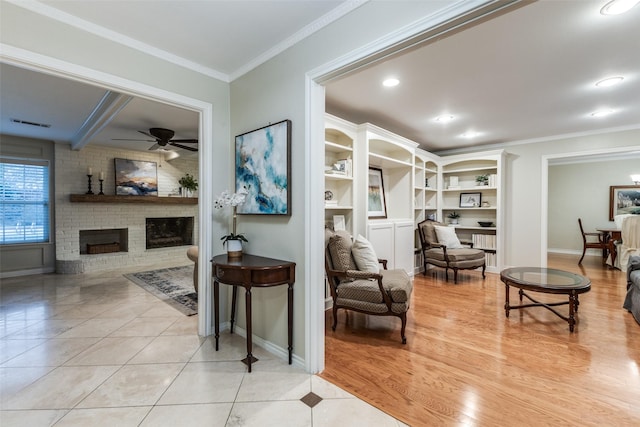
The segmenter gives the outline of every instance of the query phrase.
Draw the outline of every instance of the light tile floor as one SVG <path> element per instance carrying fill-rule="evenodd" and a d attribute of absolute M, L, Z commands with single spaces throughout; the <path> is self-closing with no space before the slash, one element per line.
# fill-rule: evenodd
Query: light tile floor
<path fill-rule="evenodd" d="M 244 338 L 222 332 L 219 352 L 215 351 L 213 339 L 197 336 L 197 315 L 188 318 L 122 276 L 132 270 L 71 275 L 50 274 L 2 279 L 0 287 L 0 426 L 223 426 L 404 426 L 400 422 L 315 375 L 310 375 L 258 347 L 253 350 L 258 359 L 251 374 L 240 360 L 246 356 Z M 167 266 L 148 266 L 144 271 Z"/>

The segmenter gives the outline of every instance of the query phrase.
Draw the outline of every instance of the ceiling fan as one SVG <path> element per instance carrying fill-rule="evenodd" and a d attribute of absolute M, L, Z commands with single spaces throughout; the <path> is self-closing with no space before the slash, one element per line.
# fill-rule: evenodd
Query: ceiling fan
<path fill-rule="evenodd" d="M 198 144 L 198 139 L 172 139 L 175 134 L 173 130 L 161 128 L 150 128 L 148 132 L 138 130 L 138 132 L 149 137 L 154 138 L 153 140 L 143 140 L 121 139 L 114 139 L 112 140 L 143 141 L 152 142 L 156 143 L 148 150 L 155 150 L 159 147 L 164 147 L 169 145 L 181 148 L 190 151 L 198 152 L 198 148 L 182 144 Z"/>

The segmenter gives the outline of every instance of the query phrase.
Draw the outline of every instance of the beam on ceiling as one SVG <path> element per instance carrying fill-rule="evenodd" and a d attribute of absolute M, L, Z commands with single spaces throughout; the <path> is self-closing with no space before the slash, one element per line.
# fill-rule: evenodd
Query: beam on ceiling
<path fill-rule="evenodd" d="M 81 126 L 71 140 L 71 148 L 74 150 L 80 150 L 97 134 L 108 124 L 113 120 L 123 107 L 124 108 L 133 98 L 133 97 L 108 90 L 97 104 Z"/>

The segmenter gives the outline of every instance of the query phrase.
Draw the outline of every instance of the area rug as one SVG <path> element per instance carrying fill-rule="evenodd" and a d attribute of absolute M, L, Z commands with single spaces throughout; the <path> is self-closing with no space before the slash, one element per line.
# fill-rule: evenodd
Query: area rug
<path fill-rule="evenodd" d="M 174 267 L 134 273 L 123 275 L 128 279 L 135 283 L 184 314 L 190 316 L 197 314 L 197 294 L 194 289 L 193 282 L 193 265 L 189 266 Z"/>

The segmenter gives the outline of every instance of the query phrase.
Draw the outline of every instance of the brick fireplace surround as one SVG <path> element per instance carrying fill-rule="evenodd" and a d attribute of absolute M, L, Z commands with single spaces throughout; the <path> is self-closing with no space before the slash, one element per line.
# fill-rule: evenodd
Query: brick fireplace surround
<path fill-rule="evenodd" d="M 96 175 L 101 171 L 105 172 L 104 193 L 108 195 L 115 195 L 115 185 L 114 158 L 121 158 L 157 162 L 159 196 L 166 197 L 177 191 L 177 180 L 186 173 L 197 175 L 198 158 L 189 159 L 177 158 L 169 163 L 158 154 L 124 150 L 118 150 L 100 146 L 88 146 L 79 151 L 72 151 L 67 144 L 55 144 L 55 217 L 56 273 L 71 274 L 116 269 L 127 266 L 164 263 L 175 263 L 176 259 L 184 259 L 185 263 L 189 262 L 186 254 L 187 246 L 181 246 L 152 249 L 146 249 L 146 230 L 145 221 L 147 217 L 194 217 L 193 244 L 197 244 L 198 230 L 198 205 L 116 203 L 75 203 L 70 201 L 70 194 L 83 194 L 87 192 L 86 170 L 90 166 Z M 80 254 L 80 230 L 95 230 L 97 229 L 126 229 L 128 237 L 127 248 L 129 252 L 121 252 L 94 254 Z M 96 194 L 99 188 L 94 178 L 93 190 Z"/>

